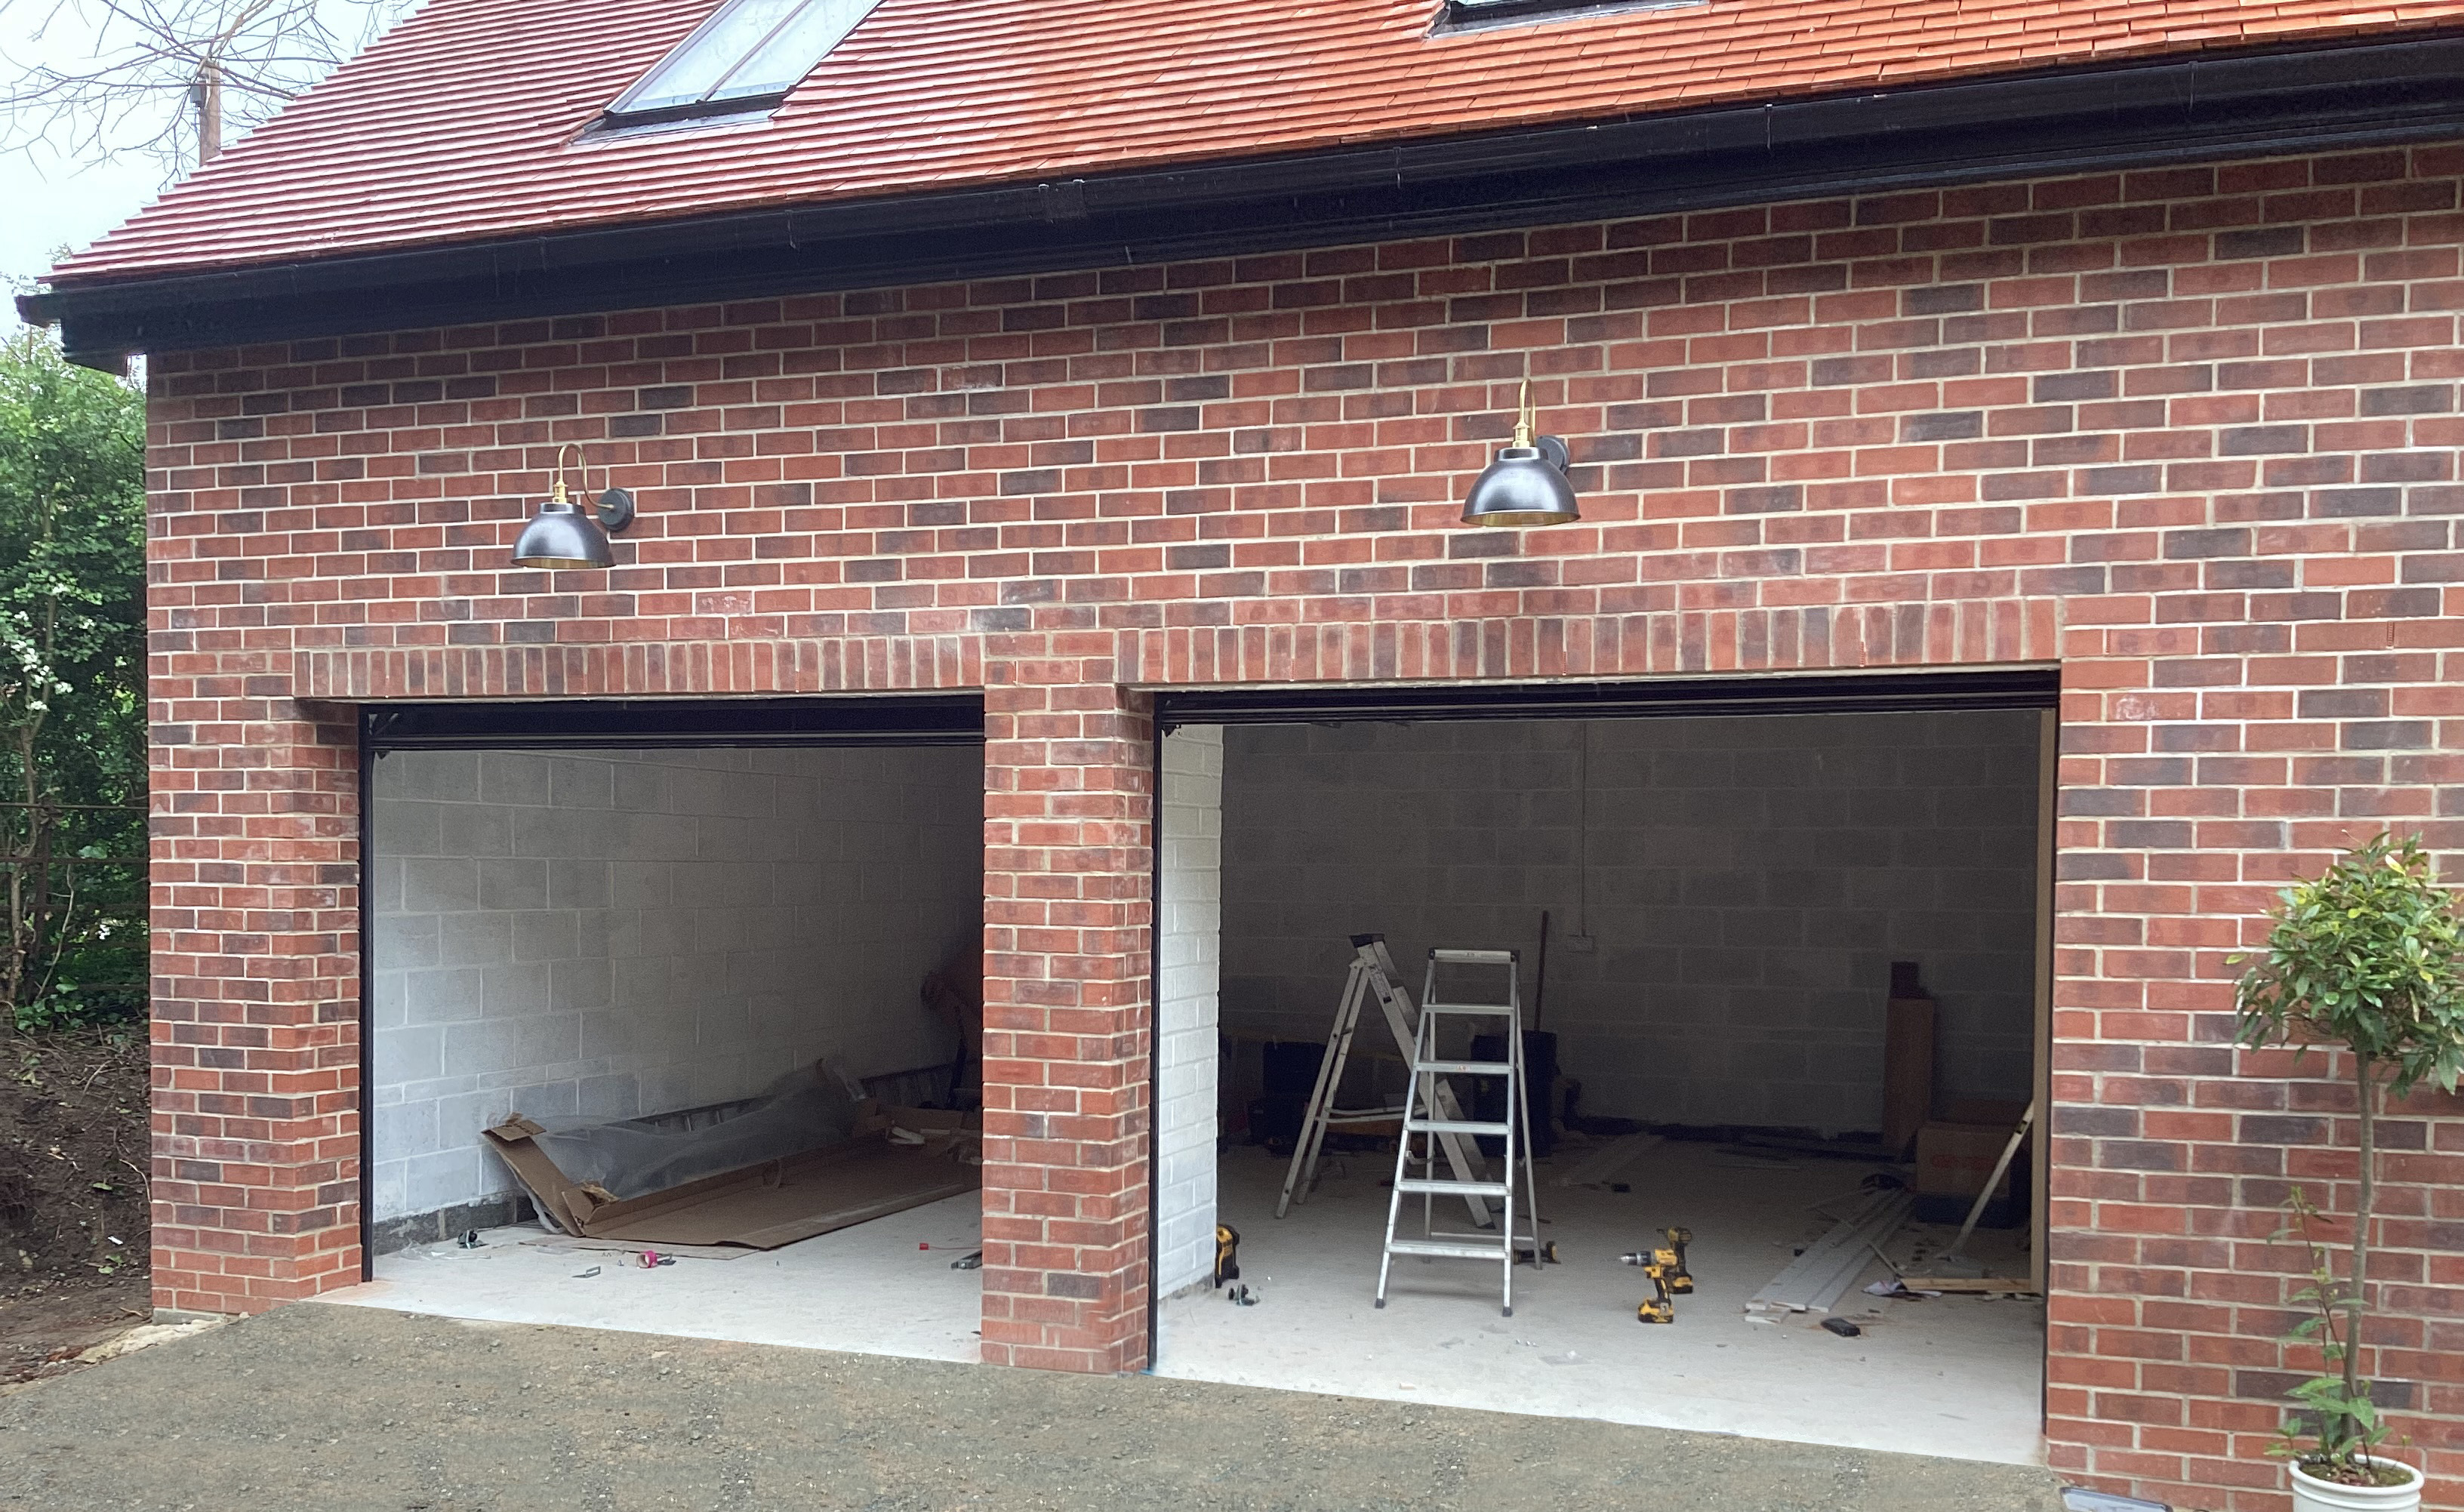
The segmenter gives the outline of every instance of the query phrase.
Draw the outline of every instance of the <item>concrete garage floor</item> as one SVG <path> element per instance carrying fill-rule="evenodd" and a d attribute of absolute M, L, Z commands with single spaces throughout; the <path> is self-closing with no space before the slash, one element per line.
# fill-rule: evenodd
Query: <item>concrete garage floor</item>
<path fill-rule="evenodd" d="M 487 1230 L 481 1249 L 429 1244 L 377 1258 L 375 1281 L 319 1298 L 322 1302 L 473 1320 L 564 1326 L 967 1362 L 979 1359 L 980 1273 L 949 1267 L 979 1244 L 980 1196 L 971 1193 L 769 1251 L 724 1260 L 679 1256 L 673 1264 L 644 1271 L 628 1252 L 569 1248 L 534 1225 Z"/>
<path fill-rule="evenodd" d="M 1090 1377 L 590 1330 L 468 1323 L 354 1307 L 295 1305 L 0 1397 L 0 1505 L 122 1512 L 527 1512 L 531 1509 L 930 1512 L 982 1505 L 1010 1511 L 1558 1512 L 1573 1508 L 1718 1508 L 1722 1512 L 2059 1512 L 2058 1484 L 2045 1471 L 1552 1419 L 1433 1409 L 1140 1377 Z"/>
<path fill-rule="evenodd" d="M 1242 1273 L 1264 1301 L 1244 1309 L 1205 1289 L 1164 1300 L 1159 1312 L 1158 1375 L 1409 1402 L 1555 1415 L 2017 1464 L 2038 1464 L 2044 1311 L 2040 1303 L 1970 1297 L 1889 1302 L 1851 1290 L 1838 1305 L 1865 1335 L 1842 1340 L 1803 1315 L 1758 1323 L 1743 1304 L 1788 1263 L 1794 1245 L 1828 1228 L 1808 1205 L 1856 1192 L 1867 1166 L 1809 1156 L 1790 1170 L 1733 1170 L 1711 1145 L 1669 1142 L 1646 1151 L 1620 1174 L 1631 1194 L 1554 1187 L 1551 1164 L 1539 1167 L 1542 1234 L 1557 1243 L 1562 1264 L 1517 1272 L 1514 1317 L 1500 1317 L 1496 1268 L 1470 1261 L 1397 1260 L 1386 1309 L 1373 1307 L 1391 1155 L 1351 1154 L 1287 1219 L 1272 1217 L 1286 1165 L 1255 1148 L 1231 1150 L 1221 1160 L 1220 1213 L 1242 1234 Z M 1649 1284 L 1618 1256 L 1647 1246 L 1665 1223 L 1691 1227 L 1696 1293 L 1679 1299 L 1675 1326 L 1642 1326 L 1634 1312 Z M 1973 1253 L 2022 1268 L 2011 1235 L 1982 1235 Z M 1561 1149 L 1553 1170 L 1571 1170 L 1588 1151 Z M 1913 1236 L 1903 1233 L 1891 1253 L 1904 1258 Z M 1858 1284 L 1888 1274 L 1878 1260 Z"/>

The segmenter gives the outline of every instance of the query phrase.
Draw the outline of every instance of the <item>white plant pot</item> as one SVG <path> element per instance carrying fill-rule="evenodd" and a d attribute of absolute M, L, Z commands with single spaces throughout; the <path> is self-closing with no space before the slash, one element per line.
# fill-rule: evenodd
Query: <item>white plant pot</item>
<path fill-rule="evenodd" d="M 2397 1467 L 2407 1472 L 2408 1482 L 2394 1486 L 2353 1486 L 2314 1479 L 2297 1463 L 2291 1465 L 2294 1512 L 2418 1512 L 2426 1478 L 2419 1469 L 2398 1463 Z"/>

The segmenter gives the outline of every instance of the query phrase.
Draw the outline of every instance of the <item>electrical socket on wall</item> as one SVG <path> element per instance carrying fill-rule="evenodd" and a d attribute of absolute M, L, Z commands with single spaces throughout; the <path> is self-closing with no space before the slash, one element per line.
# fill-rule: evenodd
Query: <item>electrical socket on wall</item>
<path fill-rule="evenodd" d="M 1595 949 L 1595 939 L 1588 934 L 1568 935 L 1564 940 L 1565 948 L 1573 953 L 1592 953 Z"/>

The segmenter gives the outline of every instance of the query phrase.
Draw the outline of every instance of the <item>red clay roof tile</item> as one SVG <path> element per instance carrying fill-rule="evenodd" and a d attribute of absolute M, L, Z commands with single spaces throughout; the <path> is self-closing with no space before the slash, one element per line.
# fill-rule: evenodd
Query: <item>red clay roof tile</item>
<path fill-rule="evenodd" d="M 1690 7 L 1582 15 L 1453 34 L 1431 34 L 1438 0 L 1327 0 L 1244 7 L 1142 0 L 885 0 L 766 121 L 583 141 L 580 131 L 709 11 L 714 0 L 432 0 L 275 120 L 55 272 L 64 284 L 865 197 L 1820 93 L 2220 46 L 2343 37 L 2464 23 L 2464 0 L 2356 7 L 2331 0 L 1712 0 Z"/>

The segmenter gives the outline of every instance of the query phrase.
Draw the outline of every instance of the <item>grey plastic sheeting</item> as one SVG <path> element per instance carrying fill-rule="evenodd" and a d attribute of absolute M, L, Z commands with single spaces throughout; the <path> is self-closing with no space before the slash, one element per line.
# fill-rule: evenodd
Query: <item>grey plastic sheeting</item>
<path fill-rule="evenodd" d="M 630 1120 L 592 1124 L 540 1120 L 547 1131 L 533 1136 L 535 1143 L 574 1184 L 600 1186 L 619 1201 L 643 1196 L 697 1180 L 847 1141 L 852 1134 L 857 1098 L 825 1064 L 818 1063 L 781 1076 L 759 1101 L 724 1121 L 695 1129 L 659 1128 L 649 1121 Z"/>

